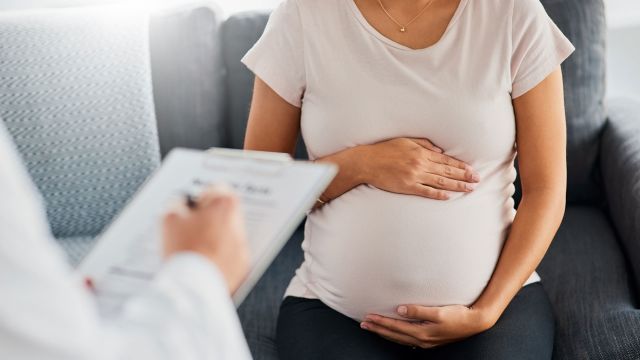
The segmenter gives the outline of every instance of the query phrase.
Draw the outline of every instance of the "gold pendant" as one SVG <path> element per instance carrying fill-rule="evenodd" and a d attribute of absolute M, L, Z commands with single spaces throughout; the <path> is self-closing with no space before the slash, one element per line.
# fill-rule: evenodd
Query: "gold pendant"
<path fill-rule="evenodd" d="M 406 32 L 406 28 L 405 27 L 401 27 L 400 30 L 400 32 L 404 32 L 402 33 Z"/>

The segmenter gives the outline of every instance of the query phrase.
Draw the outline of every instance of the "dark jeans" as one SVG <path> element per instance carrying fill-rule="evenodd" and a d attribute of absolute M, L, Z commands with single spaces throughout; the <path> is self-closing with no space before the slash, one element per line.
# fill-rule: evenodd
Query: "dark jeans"
<path fill-rule="evenodd" d="M 540 282 L 524 286 L 512 301 L 495 325 L 489 330 L 458 342 L 431 349 L 415 349 L 388 341 L 374 334 L 361 329 L 358 322 L 337 312 L 325 305 L 321 301 L 287 296 L 281 305 L 277 328 L 277 343 L 280 360 L 347 359 L 385 360 L 398 359 L 445 359 L 450 360 L 461 359 L 522 360 L 529 359 L 536 360 L 551 359 L 554 339 L 554 320 L 550 303 Z"/>

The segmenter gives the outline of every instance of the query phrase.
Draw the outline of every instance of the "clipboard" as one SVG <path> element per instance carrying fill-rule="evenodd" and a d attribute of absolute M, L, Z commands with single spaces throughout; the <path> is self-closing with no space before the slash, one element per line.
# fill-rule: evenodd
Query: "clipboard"
<path fill-rule="evenodd" d="M 162 245 L 160 231 L 160 220 L 171 202 L 183 197 L 185 193 L 196 194 L 209 185 L 215 183 L 223 183 L 233 188 L 240 199 L 249 244 L 251 263 L 249 274 L 233 296 L 234 305 L 239 306 L 257 283 L 312 206 L 337 173 L 337 166 L 294 160 L 286 154 L 214 148 L 207 151 L 190 150 L 178 148 L 171 151 L 159 169 L 149 178 L 124 209 L 100 236 L 94 247 L 76 270 L 77 276 L 92 279 L 99 311 L 107 318 L 120 312 L 127 300 L 145 288 L 162 266 Z"/>

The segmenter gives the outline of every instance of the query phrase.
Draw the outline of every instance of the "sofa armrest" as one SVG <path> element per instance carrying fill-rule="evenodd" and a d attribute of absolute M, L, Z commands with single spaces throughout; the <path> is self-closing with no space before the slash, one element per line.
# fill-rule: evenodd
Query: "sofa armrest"
<path fill-rule="evenodd" d="M 626 254 L 631 264 L 636 284 L 636 289 L 640 291 L 640 100 L 620 99 L 612 101 L 608 104 L 609 118 L 602 137 L 602 147 L 600 155 L 601 172 L 609 213 L 619 236 Z"/>

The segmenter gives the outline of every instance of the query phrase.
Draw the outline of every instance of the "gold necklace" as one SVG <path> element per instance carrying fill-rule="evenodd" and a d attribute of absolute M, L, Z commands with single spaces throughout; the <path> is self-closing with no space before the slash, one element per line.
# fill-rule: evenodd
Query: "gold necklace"
<path fill-rule="evenodd" d="M 404 25 L 398 22 L 389 12 L 383 5 L 381 0 L 377 0 L 379 5 L 388 18 L 391 20 L 400 27 L 399 30 L 401 32 L 406 32 L 406 27 L 408 26 L 418 19 L 429 7 L 433 2 L 433 0 L 430 0 L 420 11 L 415 17 L 405 24 Z"/>

